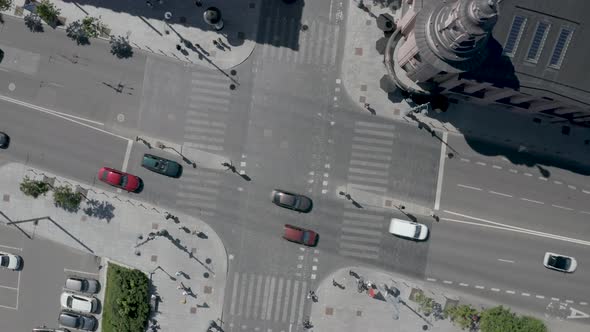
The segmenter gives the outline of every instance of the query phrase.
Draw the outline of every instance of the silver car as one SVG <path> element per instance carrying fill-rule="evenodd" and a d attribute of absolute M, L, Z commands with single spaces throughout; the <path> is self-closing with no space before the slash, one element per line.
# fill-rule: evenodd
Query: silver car
<path fill-rule="evenodd" d="M 86 331 L 93 331 L 97 328 L 98 323 L 95 317 L 81 314 L 69 311 L 61 311 L 58 320 L 59 324 L 66 327 L 73 328 Z"/>
<path fill-rule="evenodd" d="M 100 286 L 98 281 L 94 279 L 83 278 L 75 277 L 68 277 L 65 283 L 64 288 L 70 290 L 78 292 L 94 294 L 98 293 Z"/>
<path fill-rule="evenodd" d="M 307 213 L 311 211 L 313 206 L 313 203 L 311 199 L 303 195 L 292 193 L 278 189 L 276 189 L 271 192 L 271 201 L 275 204 L 281 207 L 304 213 Z"/>

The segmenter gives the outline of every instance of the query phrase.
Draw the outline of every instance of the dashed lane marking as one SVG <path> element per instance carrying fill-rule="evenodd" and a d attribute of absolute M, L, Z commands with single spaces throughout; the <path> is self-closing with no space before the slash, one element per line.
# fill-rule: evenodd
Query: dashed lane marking
<path fill-rule="evenodd" d="M 480 285 L 476 285 L 475 288 L 480 289 L 485 289 L 485 287 Z"/>
<path fill-rule="evenodd" d="M 536 295 L 536 298 L 542 299 L 546 298 L 542 295 Z"/>
<path fill-rule="evenodd" d="M 491 290 L 495 292 L 499 292 L 501 290 L 497 288 L 491 288 Z"/>
<path fill-rule="evenodd" d="M 553 207 L 565 210 L 571 211 L 574 209 L 566 207 L 558 205 L 552 204 Z"/>
<path fill-rule="evenodd" d="M 493 191 L 489 191 L 489 193 L 502 196 L 507 197 L 508 197 L 512 198 L 513 196 L 511 195 L 498 192 Z"/>
<path fill-rule="evenodd" d="M 461 161 L 466 162 L 470 162 L 470 160 L 466 158 L 460 158 Z"/>
<path fill-rule="evenodd" d="M 468 287 L 469 285 L 470 284 L 463 283 L 459 283 L 460 286 L 464 287 Z"/>
<path fill-rule="evenodd" d="M 469 186 L 461 184 L 457 184 L 457 186 L 464 188 L 469 189 L 480 191 L 482 191 L 482 189 L 480 188 Z"/>
<path fill-rule="evenodd" d="M 443 283 L 448 284 L 452 284 L 453 282 L 452 281 L 444 280 L 443 279 Z"/>
<path fill-rule="evenodd" d="M 500 169 L 501 171 L 502 167 L 497 165 L 496 165 L 491 166 L 495 169 Z"/>
<path fill-rule="evenodd" d="M 545 204 L 542 202 L 538 201 L 525 198 L 520 198 L 521 200 L 533 203 L 540 204 Z"/>
<path fill-rule="evenodd" d="M 515 294 L 515 291 L 511 290 L 506 290 L 505 292 L 509 294 Z"/>
<path fill-rule="evenodd" d="M 528 293 L 524 293 L 524 292 L 520 294 L 523 296 L 529 297 L 531 295 Z"/>
<path fill-rule="evenodd" d="M 476 162 L 476 164 L 482 166 L 486 166 L 487 164 L 483 162 L 478 162 L 480 161 Z"/>

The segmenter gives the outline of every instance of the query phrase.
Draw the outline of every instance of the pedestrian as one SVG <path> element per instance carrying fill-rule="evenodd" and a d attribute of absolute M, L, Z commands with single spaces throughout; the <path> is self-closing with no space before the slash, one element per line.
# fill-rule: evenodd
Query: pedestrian
<path fill-rule="evenodd" d="M 177 44 L 176 47 L 176 48 L 179 52 L 182 48 L 181 45 Z"/>
<path fill-rule="evenodd" d="M 219 44 L 217 40 L 214 40 L 212 41 L 215 46 L 219 46 Z"/>
<path fill-rule="evenodd" d="M 368 110 L 370 108 L 370 104 L 368 103 L 364 103 L 364 108 Z"/>
<path fill-rule="evenodd" d="M 179 277 L 183 274 L 182 273 L 181 271 L 177 271 L 175 274 L 175 276 Z"/>
<path fill-rule="evenodd" d="M 200 45 L 201 44 L 196 43 L 194 44 L 197 49 L 202 49 Z"/>
<path fill-rule="evenodd" d="M 189 295 L 187 294 L 189 293 L 185 290 L 181 293 L 185 296 Z"/>

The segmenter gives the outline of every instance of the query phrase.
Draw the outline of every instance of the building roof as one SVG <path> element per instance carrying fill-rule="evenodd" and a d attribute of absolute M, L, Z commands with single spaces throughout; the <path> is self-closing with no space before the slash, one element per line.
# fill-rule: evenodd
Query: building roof
<path fill-rule="evenodd" d="M 590 107 L 590 81 L 586 72 L 589 67 L 590 47 L 587 43 L 590 38 L 590 31 L 587 26 L 590 21 L 590 1 L 578 0 L 503 0 L 500 4 L 500 15 L 492 33 L 494 41 L 490 42 L 490 55 L 484 64 L 477 70 L 464 76 L 489 81 L 505 86 L 517 88 L 521 91 L 537 95 L 542 94 L 553 99 L 564 100 L 584 108 Z M 493 48 L 498 48 L 498 43 L 503 52 L 493 52 Z M 513 77 L 506 77 L 511 71 Z"/>

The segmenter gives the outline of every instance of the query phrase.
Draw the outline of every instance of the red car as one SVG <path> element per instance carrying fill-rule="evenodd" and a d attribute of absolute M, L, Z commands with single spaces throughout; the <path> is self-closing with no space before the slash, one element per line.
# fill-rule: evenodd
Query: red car
<path fill-rule="evenodd" d="M 284 224 L 284 233 L 283 238 L 289 241 L 310 246 L 315 246 L 319 237 L 317 233 L 313 231 L 305 229 L 300 228 L 289 224 Z"/>
<path fill-rule="evenodd" d="M 116 187 L 120 188 L 129 192 L 134 192 L 138 190 L 140 186 L 141 182 L 140 178 L 134 175 L 130 174 L 115 169 L 104 167 L 99 170 L 98 175 L 99 180 Z"/>

